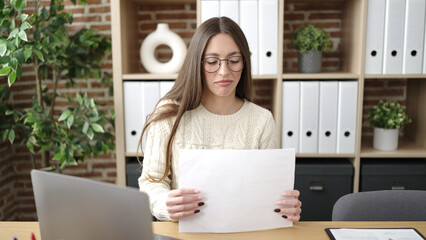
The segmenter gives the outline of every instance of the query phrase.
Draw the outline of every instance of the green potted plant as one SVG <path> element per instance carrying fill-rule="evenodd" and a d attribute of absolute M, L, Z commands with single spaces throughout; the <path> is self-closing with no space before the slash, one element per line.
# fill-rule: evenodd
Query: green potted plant
<path fill-rule="evenodd" d="M 24 0 L 16 0 L 6 1 L 0 0 L 0 77 L 7 78 L 9 87 L 21 78 L 24 65 L 33 67 L 35 76 L 34 81 L 35 87 L 32 106 L 24 109 L 13 109 L 8 102 L 10 91 L 6 86 L 0 86 L 0 136 L 2 141 L 18 142 L 26 145 L 31 153 L 33 168 L 36 168 L 34 157 L 35 152 L 40 152 L 42 156 L 42 162 L 41 166 L 47 169 L 61 169 L 68 165 L 75 165 L 86 157 L 93 154 L 106 153 L 114 148 L 114 135 L 106 127 L 114 127 L 113 112 L 107 113 L 99 110 L 94 100 L 90 98 L 84 93 L 76 93 L 74 97 L 60 94 L 58 90 L 58 84 L 64 84 L 68 88 L 76 86 L 76 79 L 96 79 L 100 82 L 110 84 L 112 79 L 109 74 L 101 71 L 101 61 L 109 55 L 111 47 L 110 40 L 105 36 L 98 34 L 93 29 L 83 29 L 74 33 L 70 34 L 67 29 L 73 22 L 72 12 L 66 10 L 64 0 L 50 1 L 50 6 L 41 6 L 40 0 L 33 0 L 33 14 L 24 11 L 28 3 Z M 67 98 L 69 103 L 66 109 L 57 109 L 56 99 L 59 97 Z M 75 6 L 77 0 L 71 0 Z"/>
<path fill-rule="evenodd" d="M 316 73 L 321 72 L 322 53 L 330 50 L 332 44 L 331 39 L 329 33 L 325 32 L 322 28 L 316 27 L 311 24 L 301 27 L 294 31 L 292 43 L 294 48 L 298 51 L 298 71 L 302 73 Z"/>
<path fill-rule="evenodd" d="M 412 121 L 408 116 L 405 111 L 405 107 L 396 102 L 384 101 L 382 100 L 377 104 L 371 108 L 367 121 L 368 124 L 374 127 L 374 136 L 373 147 L 378 150 L 391 151 L 396 150 L 398 146 L 399 129 L 408 124 Z"/>

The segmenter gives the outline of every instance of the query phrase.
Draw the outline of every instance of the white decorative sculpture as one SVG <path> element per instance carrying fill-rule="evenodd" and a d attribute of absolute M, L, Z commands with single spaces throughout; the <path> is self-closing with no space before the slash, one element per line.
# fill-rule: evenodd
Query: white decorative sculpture
<path fill-rule="evenodd" d="M 187 53 L 187 48 L 185 43 L 179 35 L 175 33 L 170 30 L 168 24 L 164 23 L 159 23 L 156 30 L 147 36 L 143 42 L 140 49 L 140 53 L 141 61 L 146 70 L 151 73 L 175 73 L 180 71 Z M 162 63 L 157 60 L 154 53 L 157 47 L 163 44 L 168 46 L 172 49 L 173 55 L 169 62 Z"/>

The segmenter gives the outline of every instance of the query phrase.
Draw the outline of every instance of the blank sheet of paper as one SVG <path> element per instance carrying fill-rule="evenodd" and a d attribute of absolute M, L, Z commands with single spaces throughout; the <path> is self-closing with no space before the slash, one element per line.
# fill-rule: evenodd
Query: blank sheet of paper
<path fill-rule="evenodd" d="M 284 219 L 279 213 L 275 213 L 274 209 L 279 208 L 275 201 L 283 198 L 279 194 L 294 189 L 295 154 L 294 149 L 273 149 L 269 150 L 180 150 L 179 188 L 194 188 L 200 190 L 204 198 L 205 206 L 200 207 L 201 212 L 189 217 L 184 218 L 179 221 L 179 232 L 209 232 L 218 233 L 252 231 L 278 228 L 292 226 L 292 222 Z"/>

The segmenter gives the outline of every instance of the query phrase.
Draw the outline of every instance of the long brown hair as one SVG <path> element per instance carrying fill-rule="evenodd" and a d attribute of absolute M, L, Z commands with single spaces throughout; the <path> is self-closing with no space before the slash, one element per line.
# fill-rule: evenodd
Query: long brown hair
<path fill-rule="evenodd" d="M 139 159 L 139 149 L 143 155 L 142 140 L 145 133 L 149 126 L 154 122 L 173 117 L 177 117 L 176 118 L 169 136 L 166 152 L 166 166 L 163 175 L 160 179 L 154 179 L 152 176 L 148 175 L 149 180 L 153 182 L 160 182 L 166 178 L 171 167 L 172 149 L 172 144 L 179 124 L 182 117 L 185 112 L 196 108 L 201 104 L 203 89 L 203 71 L 201 63 L 203 59 L 204 51 L 210 39 L 218 33 L 225 33 L 230 35 L 239 47 L 242 55 L 245 60 L 245 66 L 242 73 L 241 78 L 236 88 L 236 96 L 241 99 L 246 99 L 251 101 L 252 87 L 250 53 L 247 41 L 241 28 L 233 21 L 226 17 L 216 17 L 206 21 L 198 27 L 193 36 L 188 49 L 185 61 L 173 87 L 160 101 L 166 100 L 167 103 L 156 108 L 152 114 L 148 116 L 139 141 L 138 148 L 138 161 Z"/>

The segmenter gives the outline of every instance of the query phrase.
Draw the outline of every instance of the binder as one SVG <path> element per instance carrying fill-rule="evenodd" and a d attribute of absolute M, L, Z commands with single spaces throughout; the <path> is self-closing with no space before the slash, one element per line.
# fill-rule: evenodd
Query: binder
<path fill-rule="evenodd" d="M 171 89 L 173 86 L 175 82 L 173 81 L 160 81 L 160 93 L 159 97 L 161 98 L 165 96 Z"/>
<path fill-rule="evenodd" d="M 384 39 L 385 15 L 385 6 L 386 0 L 369 0 L 368 3 L 367 18 L 366 41 L 365 66 L 365 74 L 382 74 L 383 57 Z"/>
<path fill-rule="evenodd" d="M 318 123 L 319 101 L 319 81 L 302 81 L 300 85 L 300 110 L 299 147 L 299 153 L 318 153 Z"/>
<path fill-rule="evenodd" d="M 142 108 L 139 106 L 142 102 L 142 96 L 140 93 L 140 82 L 134 81 L 125 81 L 123 84 L 124 110 L 124 118 L 125 140 L 125 151 L 133 153 L 137 151 L 137 147 L 139 139 L 143 126 L 139 120 L 141 115 Z"/>
<path fill-rule="evenodd" d="M 249 45 L 251 56 L 250 58 L 251 62 L 251 71 L 253 75 L 259 75 L 259 61 L 258 63 L 259 58 L 258 49 L 259 49 L 258 44 L 259 44 L 258 37 L 258 5 L 257 0 L 240 0 L 239 4 L 240 10 L 240 26 L 244 33 L 247 39 Z"/>
<path fill-rule="evenodd" d="M 386 0 L 385 27 L 384 48 L 383 71 L 384 74 L 402 74 L 403 48 L 403 44 L 405 13 L 406 0 Z"/>
<path fill-rule="evenodd" d="M 406 0 L 405 23 L 404 43 L 403 62 L 403 74 L 421 74 L 422 72 L 423 49 L 425 25 L 425 18 L 426 0 Z"/>
<path fill-rule="evenodd" d="M 213 17 L 219 17 L 219 9 L 220 3 L 219 5 L 219 0 L 201 0 L 201 22 L 203 22 Z"/>
<path fill-rule="evenodd" d="M 355 153 L 355 143 L 356 127 L 357 105 L 357 97 L 358 83 L 355 81 L 341 81 L 337 84 L 339 85 L 338 101 L 337 140 L 337 153 Z"/>
<path fill-rule="evenodd" d="M 320 81 L 319 106 L 319 124 L 318 153 L 336 153 L 337 139 L 337 121 L 338 99 L 338 81 Z"/>
<path fill-rule="evenodd" d="M 294 148 L 296 152 L 298 152 L 299 146 L 299 120 L 300 104 L 299 100 L 300 96 L 300 81 L 284 81 L 282 88 L 283 97 L 282 122 L 282 148 Z"/>
<path fill-rule="evenodd" d="M 231 19 L 238 24 L 239 24 L 239 1 L 237 0 L 220 0 L 220 16 L 225 16 Z"/>
<path fill-rule="evenodd" d="M 157 81 L 143 81 L 145 82 L 141 82 L 141 90 L 140 94 L 142 95 L 142 114 L 141 119 L 140 121 L 144 124 L 146 119 L 153 111 L 160 98 L 160 83 Z"/>
<path fill-rule="evenodd" d="M 259 11 L 259 75 L 269 75 L 277 74 L 278 47 L 278 0 L 260 0 L 258 5 Z"/>

